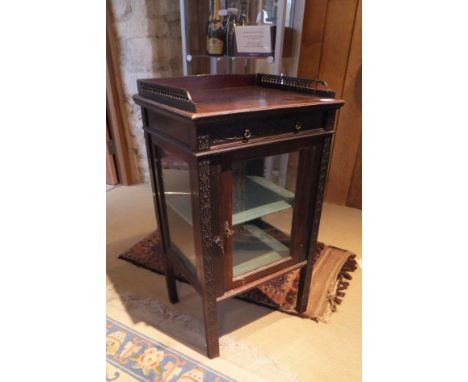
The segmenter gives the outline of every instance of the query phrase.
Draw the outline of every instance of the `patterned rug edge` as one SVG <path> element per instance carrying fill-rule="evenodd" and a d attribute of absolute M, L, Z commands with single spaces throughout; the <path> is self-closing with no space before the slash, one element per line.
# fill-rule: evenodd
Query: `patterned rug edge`
<path fill-rule="evenodd" d="M 267 293 L 261 290 L 261 286 L 248 291 L 241 295 L 234 297 L 240 300 L 291 315 L 324 323 L 328 322 L 331 315 L 341 303 L 352 277 L 350 273 L 354 272 L 360 265 L 356 255 L 348 250 L 318 242 L 317 249 L 314 260 L 315 264 L 314 271 L 318 270 L 319 275 L 322 279 L 328 275 L 323 275 L 322 267 L 318 266 L 325 262 L 324 257 L 327 249 L 334 250 L 342 253 L 341 259 L 338 263 L 339 270 L 331 282 L 325 287 L 322 286 L 322 299 L 321 308 L 315 311 L 299 314 L 294 308 L 290 301 L 284 303 L 284 306 L 270 299 Z M 135 252 L 139 252 L 148 243 L 156 239 L 156 246 L 158 246 L 158 235 L 157 231 L 146 237 L 135 244 L 117 257 L 136 266 L 158 274 L 163 276 L 164 272 L 156 267 L 158 265 L 145 263 L 146 259 L 134 259 Z M 187 284 L 187 282 L 183 277 L 176 275 L 176 279 Z M 287 294 L 294 290 L 295 285 L 289 284 L 291 289 Z M 152 250 L 160 251 L 157 247 Z"/>
<path fill-rule="evenodd" d="M 184 378 L 188 380 L 202 380 L 208 382 L 236 382 L 232 378 L 181 353 L 144 334 L 139 332 L 120 322 L 106 315 L 106 361 L 123 372 L 135 378 L 140 381 L 152 381 L 159 380 L 163 381 L 170 380 L 175 377 Z M 106 377 L 107 381 L 116 380 L 119 378 L 114 375 L 113 378 Z"/>

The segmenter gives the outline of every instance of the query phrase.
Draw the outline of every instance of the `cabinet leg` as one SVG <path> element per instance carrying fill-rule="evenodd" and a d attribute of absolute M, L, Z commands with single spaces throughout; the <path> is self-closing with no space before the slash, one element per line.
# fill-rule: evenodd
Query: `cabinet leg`
<path fill-rule="evenodd" d="M 179 302 L 176 286 L 176 281 L 172 263 L 168 257 L 167 253 L 164 259 L 165 267 L 165 271 L 166 285 L 170 302 L 173 304 Z"/>
<path fill-rule="evenodd" d="M 204 297 L 203 299 L 204 317 L 205 331 L 207 350 L 207 356 L 211 359 L 219 357 L 219 337 L 218 330 L 217 307 L 217 302 L 212 298 L 208 297 Z"/>
<path fill-rule="evenodd" d="M 301 314 L 305 312 L 307 308 L 310 288 L 312 271 L 312 263 L 310 259 L 306 267 L 300 270 L 300 275 L 297 298 L 296 309 L 299 314 Z"/>

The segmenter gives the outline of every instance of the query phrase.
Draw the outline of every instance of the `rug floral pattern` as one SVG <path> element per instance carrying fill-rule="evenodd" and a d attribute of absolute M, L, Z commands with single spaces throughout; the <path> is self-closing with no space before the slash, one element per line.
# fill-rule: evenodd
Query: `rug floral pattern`
<path fill-rule="evenodd" d="M 106 381 L 118 381 L 122 376 L 121 372 L 131 376 L 138 381 L 165 382 L 233 382 L 233 380 L 199 363 L 194 360 L 175 351 L 107 317 L 106 324 L 106 350 L 107 362 L 114 367 L 112 372 L 108 372 Z"/>

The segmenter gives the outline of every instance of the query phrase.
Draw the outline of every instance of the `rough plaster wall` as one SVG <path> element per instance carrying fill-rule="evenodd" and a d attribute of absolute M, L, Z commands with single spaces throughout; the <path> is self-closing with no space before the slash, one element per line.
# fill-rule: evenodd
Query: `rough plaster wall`
<path fill-rule="evenodd" d="M 119 50 L 119 61 L 125 97 L 125 103 L 128 111 L 130 126 L 130 134 L 132 141 L 128 143 L 137 159 L 141 181 L 149 182 L 149 176 L 141 118 L 140 109 L 133 101 L 131 97 L 137 92 L 136 80 L 141 78 L 160 77 L 166 77 L 182 75 L 182 59 L 180 29 L 179 1 L 175 0 L 111 0 L 112 11 L 114 18 Z"/>

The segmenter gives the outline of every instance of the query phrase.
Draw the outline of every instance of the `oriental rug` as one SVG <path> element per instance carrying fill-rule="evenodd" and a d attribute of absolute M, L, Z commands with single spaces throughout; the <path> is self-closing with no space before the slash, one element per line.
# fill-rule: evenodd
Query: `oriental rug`
<path fill-rule="evenodd" d="M 300 316 L 322 322 L 327 322 L 333 312 L 335 312 L 345 296 L 345 292 L 352 277 L 351 273 L 356 270 L 358 265 L 356 255 L 346 250 L 327 245 L 318 242 L 313 258 L 314 263 L 308 305 L 306 312 Z M 299 315 L 295 309 L 299 279 L 299 270 L 294 270 L 237 296 L 240 299 L 286 313 L 299 316 Z M 136 244 L 118 257 L 138 266 L 160 274 L 164 274 L 164 268 L 162 259 L 159 232 L 156 231 Z M 178 280 L 185 282 L 181 272 L 175 267 L 175 273 Z"/>

